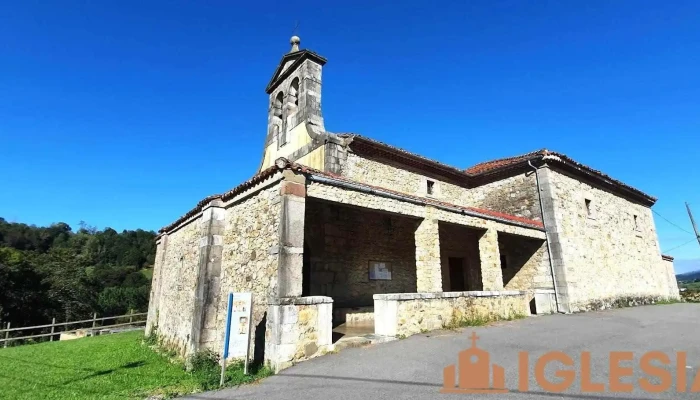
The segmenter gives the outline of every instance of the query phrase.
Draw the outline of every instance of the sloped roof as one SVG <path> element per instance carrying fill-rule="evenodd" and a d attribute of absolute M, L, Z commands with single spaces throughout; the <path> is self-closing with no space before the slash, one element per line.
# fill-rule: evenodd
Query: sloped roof
<path fill-rule="evenodd" d="M 376 155 L 427 171 L 440 174 L 469 187 L 476 187 L 499 179 L 515 172 L 520 172 L 525 168 L 529 168 L 528 161 L 540 164 L 544 162 L 561 168 L 573 173 L 582 178 L 595 182 L 639 203 L 650 206 L 656 202 L 656 198 L 588 166 L 578 162 L 564 154 L 543 149 L 516 156 L 486 161 L 463 170 L 387 144 L 376 140 L 352 133 L 344 133 L 338 135 L 348 140 L 352 148 L 370 155 Z"/>
<path fill-rule="evenodd" d="M 543 149 L 516 156 L 492 160 L 477 164 L 464 170 L 468 175 L 476 175 L 507 167 L 522 162 L 530 160 L 534 158 L 543 156 L 547 154 L 547 149 Z"/>
<path fill-rule="evenodd" d="M 403 193 L 384 188 L 355 181 L 342 176 L 308 167 L 304 165 L 290 162 L 283 158 L 277 159 L 274 165 L 260 172 L 227 192 L 209 196 L 198 202 L 195 207 L 172 223 L 160 229 L 159 233 L 164 233 L 176 228 L 199 213 L 211 202 L 215 200 L 227 201 L 266 180 L 282 170 L 291 169 L 307 174 L 319 175 L 367 187 L 381 190 L 385 192 L 400 195 L 410 199 L 419 200 L 429 204 L 442 205 L 470 212 L 486 219 L 494 219 L 540 230 L 544 228 L 542 222 L 522 217 L 485 209 L 461 206 L 428 198 Z"/>
<path fill-rule="evenodd" d="M 325 65 L 327 61 L 325 58 L 312 51 L 304 49 L 294 52 L 288 53 L 283 56 L 274 73 L 266 88 L 266 93 L 270 94 L 277 86 L 281 82 L 305 60 L 310 59 L 321 65 Z M 293 63 L 287 68 L 283 70 L 284 66 L 287 62 L 293 60 Z"/>
<path fill-rule="evenodd" d="M 593 180 L 603 185 L 617 190 L 624 195 L 631 197 L 639 201 L 643 204 L 650 206 L 654 204 L 657 199 L 598 170 L 577 161 L 564 154 L 544 149 L 517 156 L 489 161 L 477 164 L 465 170 L 465 173 L 473 176 L 484 175 L 494 173 L 518 166 L 527 164 L 528 161 L 542 160 L 553 165 L 562 167 L 576 174 Z"/>

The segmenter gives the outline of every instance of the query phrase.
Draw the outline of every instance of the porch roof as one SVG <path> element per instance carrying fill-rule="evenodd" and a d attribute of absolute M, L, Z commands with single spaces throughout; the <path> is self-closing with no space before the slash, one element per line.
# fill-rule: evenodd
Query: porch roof
<path fill-rule="evenodd" d="M 269 178 L 278 172 L 287 169 L 295 170 L 307 174 L 322 176 L 338 181 L 345 182 L 357 186 L 398 196 L 425 204 L 452 208 L 456 210 L 461 210 L 469 214 L 486 219 L 494 220 L 543 231 L 544 227 L 542 222 L 526 218 L 490 210 L 472 207 L 467 207 L 441 201 L 431 198 L 412 195 L 381 187 L 355 181 L 342 176 L 308 167 L 300 164 L 290 162 L 284 158 L 279 158 L 272 166 L 260 172 L 227 192 L 206 197 L 202 200 L 192 209 L 172 223 L 160 229 L 160 234 L 170 231 L 200 212 L 207 205 L 213 201 L 220 200 L 225 201 L 255 186 Z"/>

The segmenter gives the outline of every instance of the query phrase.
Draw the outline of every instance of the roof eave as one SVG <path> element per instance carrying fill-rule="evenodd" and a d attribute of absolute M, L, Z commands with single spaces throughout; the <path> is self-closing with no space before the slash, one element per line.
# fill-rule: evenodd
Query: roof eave
<path fill-rule="evenodd" d="M 322 66 L 327 62 L 327 59 L 309 50 L 301 50 L 297 52 L 285 54 L 279 64 L 265 90 L 267 94 L 271 94 L 278 85 L 278 84 L 289 76 L 293 70 L 305 60 L 310 59 Z M 281 71 L 287 61 L 293 58 L 297 58 L 292 65 L 290 65 L 285 71 Z"/>

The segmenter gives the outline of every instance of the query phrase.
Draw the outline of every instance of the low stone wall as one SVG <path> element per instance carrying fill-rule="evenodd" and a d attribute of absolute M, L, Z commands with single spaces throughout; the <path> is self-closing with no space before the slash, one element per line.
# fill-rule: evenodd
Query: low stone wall
<path fill-rule="evenodd" d="M 525 291 L 468 291 L 466 292 L 380 294 L 374 295 L 375 311 L 375 334 L 385 336 L 409 336 L 417 333 L 449 327 L 462 321 L 472 319 L 485 319 L 494 320 L 511 318 L 530 314 Z"/>
<path fill-rule="evenodd" d="M 341 323 L 345 323 L 349 326 L 373 324 L 374 322 L 374 307 L 368 307 L 335 308 L 333 311 L 334 317 L 334 321 Z"/>
<path fill-rule="evenodd" d="M 332 349 L 332 317 L 333 299 L 325 296 L 311 296 L 307 297 L 271 299 L 268 306 L 266 325 L 265 356 L 265 362 L 276 372 L 293 365 L 294 363 L 324 354 Z"/>
<path fill-rule="evenodd" d="M 584 303 L 577 303 L 573 304 L 574 312 L 581 312 L 598 311 L 611 309 L 631 307 L 655 304 L 659 302 L 665 302 L 671 300 L 678 300 L 674 297 L 664 296 L 658 296 L 638 294 L 638 295 L 612 297 L 597 299 Z"/>
<path fill-rule="evenodd" d="M 534 289 L 533 297 L 534 305 L 534 312 L 539 315 L 546 314 L 550 314 L 558 312 L 556 293 L 554 289 Z"/>

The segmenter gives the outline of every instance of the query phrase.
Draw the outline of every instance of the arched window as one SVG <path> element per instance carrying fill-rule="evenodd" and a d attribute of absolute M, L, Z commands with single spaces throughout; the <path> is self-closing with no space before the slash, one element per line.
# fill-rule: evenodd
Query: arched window
<path fill-rule="evenodd" d="M 295 107 L 298 107 L 299 82 L 299 79 L 297 76 L 292 82 L 290 86 L 289 93 L 289 103 L 293 103 Z"/>
<path fill-rule="evenodd" d="M 283 92 L 280 91 L 275 98 L 273 114 L 275 118 L 274 124 L 275 123 L 278 135 L 278 146 L 286 144 L 286 133 L 284 127 L 284 116 L 283 118 L 284 110 L 284 97 Z"/>
<path fill-rule="evenodd" d="M 282 113 L 283 107 L 283 93 L 279 92 L 276 97 L 273 104 L 273 116 L 282 119 L 283 111 Z"/>

